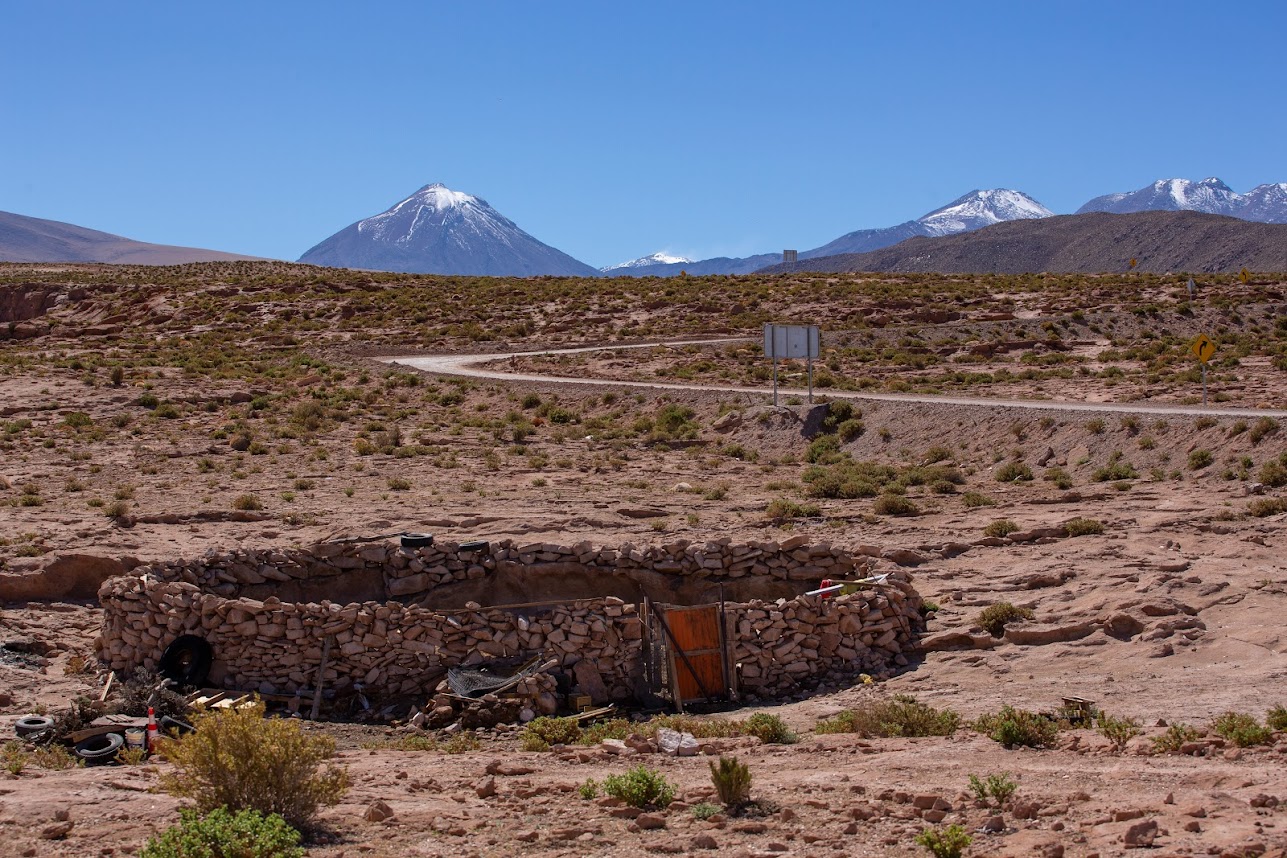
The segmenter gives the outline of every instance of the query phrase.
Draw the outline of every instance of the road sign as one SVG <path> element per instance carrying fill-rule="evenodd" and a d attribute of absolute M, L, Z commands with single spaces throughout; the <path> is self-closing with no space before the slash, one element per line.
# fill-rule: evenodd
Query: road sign
<path fill-rule="evenodd" d="M 1245 284 L 1249 282 L 1250 278 L 1250 274 L 1249 270 L 1244 266 L 1239 273 L 1239 278 L 1241 282 Z"/>
<path fill-rule="evenodd" d="M 1187 282 L 1187 287 L 1190 299 L 1192 299 L 1194 296 L 1196 284 L 1192 277 L 1190 277 Z"/>
<path fill-rule="evenodd" d="M 1199 334 L 1191 344 L 1190 351 L 1197 357 L 1199 361 L 1205 364 L 1213 357 L 1216 351 L 1216 345 L 1206 334 Z"/>
<path fill-rule="evenodd" d="M 765 324 L 763 329 L 764 333 L 764 354 L 773 360 L 773 399 L 775 408 L 777 404 L 777 363 L 779 359 L 803 358 L 807 360 L 809 384 L 809 401 L 812 402 L 812 361 L 820 357 L 820 339 L 818 326 L 812 325 L 787 325 Z"/>

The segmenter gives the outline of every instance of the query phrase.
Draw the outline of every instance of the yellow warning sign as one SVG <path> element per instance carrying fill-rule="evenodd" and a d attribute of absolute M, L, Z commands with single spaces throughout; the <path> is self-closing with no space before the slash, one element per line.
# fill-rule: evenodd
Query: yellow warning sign
<path fill-rule="evenodd" d="M 1132 270 L 1137 266 L 1138 262 L 1137 258 L 1132 257 L 1129 261 L 1129 266 Z"/>
<path fill-rule="evenodd" d="M 1244 266 L 1239 273 L 1239 278 L 1242 283 L 1245 284 L 1249 282 L 1251 276 L 1249 270 Z"/>
<path fill-rule="evenodd" d="M 1216 345 L 1206 334 L 1199 334 L 1191 344 L 1190 351 L 1204 364 L 1208 362 L 1214 355 L 1216 351 Z"/>

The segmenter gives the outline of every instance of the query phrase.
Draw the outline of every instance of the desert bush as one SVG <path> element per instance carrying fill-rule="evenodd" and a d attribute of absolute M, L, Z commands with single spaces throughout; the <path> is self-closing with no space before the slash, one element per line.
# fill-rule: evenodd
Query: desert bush
<path fill-rule="evenodd" d="M 961 825 L 953 824 L 940 828 L 928 828 L 917 834 L 914 839 L 917 844 L 926 848 L 936 858 L 960 858 L 962 851 L 972 843 L 972 838 Z"/>
<path fill-rule="evenodd" d="M 815 504 L 798 502 L 784 498 L 776 498 L 768 504 L 765 511 L 768 517 L 775 520 L 782 520 L 796 518 L 809 518 L 821 515 L 821 509 Z"/>
<path fill-rule="evenodd" d="M 1032 619 L 1034 615 L 1032 609 L 1019 607 L 1007 602 L 999 602 L 988 607 L 978 614 L 976 618 L 978 625 L 994 637 L 1002 637 L 1008 623 L 1021 619 Z"/>
<path fill-rule="evenodd" d="M 851 442 L 862 435 L 865 427 L 862 420 L 858 419 L 850 419 L 841 423 L 837 428 L 836 433 L 843 442 Z"/>
<path fill-rule="evenodd" d="M 1287 485 L 1287 469 L 1281 461 L 1271 461 L 1265 463 L 1258 472 L 1258 481 L 1269 487 L 1276 488 Z"/>
<path fill-rule="evenodd" d="M 1266 517 L 1280 513 L 1287 512 L 1287 499 L 1281 498 L 1260 498 L 1252 501 L 1248 504 L 1247 513 L 1255 517 Z"/>
<path fill-rule="evenodd" d="M 700 718 L 689 715 L 663 715 L 651 719 L 643 725 L 641 732 L 654 737 L 660 729 L 665 728 L 688 733 L 697 738 L 725 738 L 743 735 L 745 722 L 723 718 Z"/>
<path fill-rule="evenodd" d="M 973 774 L 969 774 L 969 789 L 978 801 L 987 804 L 990 799 L 995 801 L 997 807 L 1002 807 L 1017 789 L 1017 783 L 1010 779 L 1009 772 L 1003 772 L 998 774 L 988 775 L 986 779 L 981 779 Z"/>
<path fill-rule="evenodd" d="M 984 535 L 990 537 L 1004 537 L 1020 529 L 1016 523 L 1008 519 L 1000 519 L 990 522 L 984 529 Z"/>
<path fill-rule="evenodd" d="M 653 420 L 652 436 L 655 440 L 686 439 L 696 438 L 701 428 L 693 420 L 695 413 L 691 408 L 672 403 L 662 406 L 657 412 Z"/>
<path fill-rule="evenodd" d="M 298 846 L 301 834 L 277 814 L 264 815 L 254 810 L 243 810 L 235 814 L 220 806 L 204 816 L 191 809 L 180 809 L 181 822 L 150 838 L 139 854 L 141 858 L 302 858 L 306 852 Z"/>
<path fill-rule="evenodd" d="M 1177 723 L 1169 726 L 1165 733 L 1161 736 L 1152 737 L 1150 740 L 1156 752 L 1162 753 L 1179 751 L 1183 745 L 1198 740 L 1201 735 L 1199 731 L 1184 723 Z"/>
<path fill-rule="evenodd" d="M 903 496 L 889 493 L 884 493 L 873 502 L 873 512 L 878 515 L 903 516 L 914 516 L 920 514 L 920 509 L 915 503 Z"/>
<path fill-rule="evenodd" d="M 723 804 L 730 807 L 741 805 L 749 801 L 752 778 L 747 765 L 738 761 L 735 756 L 727 757 L 721 755 L 718 762 L 709 761 L 712 782 Z"/>
<path fill-rule="evenodd" d="M 899 694 L 888 700 L 874 701 L 841 713 L 818 724 L 814 731 L 818 733 L 855 733 L 867 738 L 943 736 L 953 734 L 959 725 L 959 715 L 951 709 L 938 709 L 920 702 L 911 696 Z"/>
<path fill-rule="evenodd" d="M 1102 534 L 1105 529 L 1103 523 L 1097 520 L 1079 517 L 1066 522 L 1064 526 L 1070 537 Z"/>
<path fill-rule="evenodd" d="M 806 462 L 813 464 L 832 464 L 843 458 L 840 448 L 840 441 L 836 435 L 827 434 L 819 436 L 812 441 L 807 448 L 804 457 Z"/>
<path fill-rule="evenodd" d="M 1278 422 L 1274 419 L 1266 416 L 1257 419 L 1252 425 L 1248 432 L 1248 437 L 1251 441 L 1253 445 L 1258 443 L 1269 435 L 1277 432 L 1279 427 Z"/>
<path fill-rule="evenodd" d="M 232 504 L 234 509 L 242 511 L 254 511 L 263 509 L 263 505 L 256 495 L 252 494 L 244 494 L 235 498 Z"/>
<path fill-rule="evenodd" d="M 1005 705 L 999 712 L 982 716 L 973 723 L 973 728 L 1008 748 L 1019 746 L 1038 748 L 1052 746 L 1056 740 L 1059 728 L 1055 721 L 1043 715 Z"/>
<path fill-rule="evenodd" d="M 1096 725 L 1099 732 L 1108 739 L 1118 751 L 1123 750 L 1129 741 L 1143 732 L 1136 720 L 1129 718 L 1119 718 L 1101 711 L 1096 720 Z"/>
<path fill-rule="evenodd" d="M 1190 452 L 1188 458 L 1188 466 L 1190 470 L 1199 470 L 1207 467 L 1213 462 L 1214 458 L 1210 450 L 1203 449 L 1197 449 Z"/>
<path fill-rule="evenodd" d="M 654 807 L 663 809 L 673 801 L 676 789 L 661 773 L 641 765 L 623 774 L 611 775 L 604 779 L 603 788 L 605 793 L 624 802 L 631 807 L 642 808 Z"/>
<path fill-rule="evenodd" d="M 798 741 L 798 737 L 779 716 L 762 712 L 754 714 L 747 719 L 742 726 L 742 730 L 745 734 L 757 737 L 765 744 L 793 744 Z"/>
<path fill-rule="evenodd" d="M 1093 434 L 1102 434 L 1105 430 L 1105 421 L 1097 418 L 1088 421 L 1084 424 L 1086 429 Z"/>
<path fill-rule="evenodd" d="M 408 491 L 411 487 L 411 482 L 405 478 L 399 477 L 392 477 L 387 480 L 388 489 L 395 491 Z"/>
<path fill-rule="evenodd" d="M 599 783 L 592 778 L 586 778 L 588 779 L 578 786 L 577 791 L 580 798 L 587 801 L 596 798 L 599 794 Z"/>
<path fill-rule="evenodd" d="M 1034 479 L 1030 468 L 1025 463 L 1012 461 L 1004 464 L 994 472 L 995 481 L 1002 482 L 1030 481 Z"/>
<path fill-rule="evenodd" d="M 559 718 L 541 716 L 528 723 L 520 738 L 524 750 L 535 751 L 547 750 L 554 745 L 568 745 L 577 743 L 580 739 L 582 732 L 576 719 L 571 717 Z"/>
<path fill-rule="evenodd" d="M 987 495 L 977 492 L 970 491 L 961 495 L 962 502 L 966 508 L 976 508 L 986 506 L 994 506 L 996 501 Z"/>
<path fill-rule="evenodd" d="M 1071 476 L 1061 467 L 1053 467 L 1046 470 L 1043 475 L 1043 479 L 1052 482 L 1058 489 L 1065 490 L 1071 488 L 1073 484 Z"/>
<path fill-rule="evenodd" d="M 1131 463 L 1117 459 L 1104 466 L 1095 470 L 1093 474 L 1094 482 L 1104 482 L 1133 479 L 1138 478 L 1138 473 Z"/>
<path fill-rule="evenodd" d="M 1255 717 L 1248 714 L 1230 711 L 1222 714 L 1213 720 L 1209 726 L 1212 732 L 1239 747 L 1247 747 L 1269 743 L 1272 739 L 1272 731 L 1258 722 Z"/>
<path fill-rule="evenodd" d="M 719 813 L 723 810 L 720 806 L 713 803 L 704 801 L 692 806 L 693 816 L 697 819 L 702 821 L 707 820 Z"/>
<path fill-rule="evenodd" d="M 1277 705 L 1266 713 L 1266 724 L 1271 730 L 1280 732 L 1287 731 L 1287 709 L 1281 705 Z"/>
<path fill-rule="evenodd" d="M 221 806 L 233 811 L 251 809 L 267 814 L 277 814 L 298 828 L 310 822 L 320 804 L 336 804 L 349 785 L 346 769 L 329 767 L 320 771 L 321 763 L 334 754 L 334 741 L 326 736 L 305 735 L 297 721 L 264 718 L 264 705 L 259 702 L 238 708 L 211 711 L 196 718 L 194 733 L 164 743 L 164 754 L 179 772 L 162 776 L 161 787 L 170 794 L 194 800 L 197 810 L 205 813 Z"/>

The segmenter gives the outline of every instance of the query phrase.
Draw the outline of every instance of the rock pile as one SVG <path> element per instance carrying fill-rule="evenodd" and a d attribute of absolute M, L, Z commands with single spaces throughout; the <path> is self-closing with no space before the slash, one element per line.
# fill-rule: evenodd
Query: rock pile
<path fill-rule="evenodd" d="M 305 550 L 209 552 L 194 561 L 152 564 L 106 582 L 98 594 L 105 610 L 99 655 L 115 670 L 155 669 L 165 646 L 182 634 L 202 635 L 214 648 L 213 684 L 284 694 L 316 686 L 325 639 L 333 641 L 323 679 L 326 688 L 362 690 L 367 695 L 432 694 L 449 666 L 478 664 L 496 658 L 540 655 L 557 660 L 565 689 L 596 674 L 608 699 L 626 699 L 638 692 L 647 635 L 636 605 L 617 597 L 577 598 L 535 605 L 433 607 L 436 592 L 469 580 L 484 584 L 501 574 L 558 580 L 558 575 L 627 577 L 643 590 L 679 598 L 693 581 L 726 583 L 731 589 L 761 581 L 796 582 L 791 591 L 803 593 L 824 578 L 846 578 L 866 570 L 870 558 L 797 537 L 786 541 L 736 544 L 726 539 L 698 545 L 683 541 L 656 547 L 494 543 L 465 549 L 450 543 L 416 549 L 384 544 L 324 543 Z M 881 673 L 903 663 L 921 627 L 921 601 L 904 570 L 896 570 L 884 582 L 848 596 L 729 600 L 724 609 L 731 666 L 743 689 L 765 696 L 791 692 L 831 674 Z M 553 690 L 530 688 L 533 709 L 541 714 L 558 707 Z M 353 599 L 343 604 L 320 598 L 324 593 Z"/>

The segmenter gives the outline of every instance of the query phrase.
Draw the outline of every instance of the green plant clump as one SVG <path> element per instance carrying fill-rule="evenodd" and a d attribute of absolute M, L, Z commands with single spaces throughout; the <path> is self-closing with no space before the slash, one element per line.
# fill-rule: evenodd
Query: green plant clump
<path fill-rule="evenodd" d="M 960 722 L 959 714 L 949 709 L 937 709 L 921 702 L 909 695 L 898 694 L 887 700 L 875 701 L 841 713 L 819 723 L 815 729 L 816 733 L 855 733 L 867 738 L 945 736 L 954 733 Z"/>
<path fill-rule="evenodd" d="M 986 734 L 995 741 L 1008 748 L 1020 746 L 1036 748 L 1051 747 L 1057 739 L 1059 727 L 1055 721 L 1039 714 L 1005 705 L 1000 712 L 980 717 L 972 726 L 979 732 Z"/>
<path fill-rule="evenodd" d="M 1266 713 L 1266 724 L 1271 730 L 1280 732 L 1287 731 L 1287 709 L 1281 705 L 1277 705 Z"/>
<path fill-rule="evenodd" d="M 1097 730 L 1109 740 L 1118 751 L 1123 750 L 1129 741 L 1143 732 L 1136 720 L 1129 718 L 1119 718 L 1104 712 L 1100 712 L 1097 721 Z"/>
<path fill-rule="evenodd" d="M 1064 526 L 1070 537 L 1102 534 L 1105 529 L 1103 523 L 1097 520 L 1093 519 L 1078 517 L 1067 522 Z"/>
<path fill-rule="evenodd" d="M 165 742 L 165 756 L 179 771 L 162 777 L 161 788 L 173 795 L 194 800 L 199 813 L 222 807 L 235 811 L 250 809 L 266 814 L 278 814 L 294 827 L 306 826 L 320 805 L 337 803 L 350 783 L 346 768 L 329 768 L 320 772 L 320 764 L 334 755 L 334 741 L 327 737 L 305 734 L 296 720 L 265 719 L 262 701 L 238 708 L 212 711 L 195 719 L 195 731 L 179 739 Z"/>
<path fill-rule="evenodd" d="M 995 471 L 994 478 L 999 482 L 1033 481 L 1033 475 L 1030 467 L 1021 462 L 1015 462 L 1011 461 L 1003 465 Z"/>
<path fill-rule="evenodd" d="M 744 733 L 758 738 L 765 744 L 793 744 L 798 741 L 798 737 L 779 716 L 768 713 L 759 712 L 752 715 L 746 720 L 742 727 Z"/>
<path fill-rule="evenodd" d="M 1198 740 L 1201 735 L 1199 731 L 1188 725 L 1181 723 L 1177 723 L 1169 726 L 1165 733 L 1161 736 L 1152 737 L 1150 741 L 1157 753 L 1172 753 L 1179 752 L 1184 745 Z"/>
<path fill-rule="evenodd" d="M 985 609 L 977 615 L 976 620 L 977 624 L 994 637 L 998 638 L 1002 636 L 1008 623 L 1022 619 L 1032 620 L 1035 613 L 1029 608 L 1018 607 L 1008 602 L 999 602 Z"/>
<path fill-rule="evenodd" d="M 1239 747 L 1247 747 L 1270 743 L 1272 739 L 1272 730 L 1262 725 L 1251 715 L 1230 711 L 1222 714 L 1212 721 L 1211 730 L 1221 737 Z"/>
<path fill-rule="evenodd" d="M 1019 525 L 1013 521 L 1008 519 L 999 519 L 993 521 L 986 526 L 983 531 L 985 536 L 1001 538 L 1019 530 Z"/>
<path fill-rule="evenodd" d="M 727 807 L 737 807 L 749 801 L 752 778 L 747 765 L 738 761 L 737 757 L 726 757 L 721 755 L 717 764 L 714 760 L 709 762 L 712 782 L 715 787 L 721 802 Z"/>
<path fill-rule="evenodd" d="M 988 775 L 986 779 L 980 779 L 974 774 L 969 775 L 969 789 L 978 801 L 986 805 L 990 799 L 994 800 L 997 807 L 1002 807 L 1017 789 L 1017 783 L 1010 779 L 1009 772 L 1003 772 L 998 774 Z"/>
<path fill-rule="evenodd" d="M 972 838 L 961 825 L 953 824 L 942 828 L 927 828 L 915 836 L 915 842 L 924 847 L 936 858 L 960 858 L 962 851 L 972 843 Z"/>
<path fill-rule="evenodd" d="M 523 750 L 534 751 L 544 751 L 555 745 L 569 745 L 577 743 L 581 739 L 582 733 L 576 718 L 556 718 L 541 716 L 529 722 L 521 737 Z"/>
<path fill-rule="evenodd" d="M 631 807 L 642 808 L 664 808 L 673 801 L 676 789 L 661 773 L 641 765 L 623 774 L 611 775 L 604 780 L 603 787 L 605 793 L 624 802 Z"/>
<path fill-rule="evenodd" d="M 220 806 L 204 816 L 191 808 L 180 809 L 181 822 L 150 838 L 139 854 L 141 858 L 302 858 L 306 852 L 297 846 L 302 835 L 277 814 L 264 815 L 254 810 L 243 810 L 235 814 Z"/>

